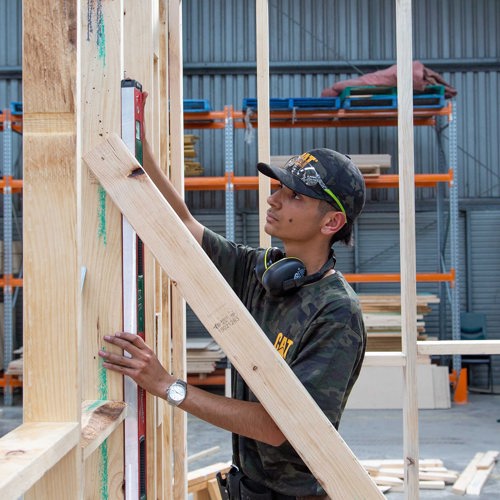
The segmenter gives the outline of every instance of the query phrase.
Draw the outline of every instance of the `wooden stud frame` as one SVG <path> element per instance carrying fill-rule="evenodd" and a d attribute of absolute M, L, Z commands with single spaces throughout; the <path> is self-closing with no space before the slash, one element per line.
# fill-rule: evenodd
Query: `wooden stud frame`
<path fill-rule="evenodd" d="M 163 169 L 169 171 L 169 143 L 174 155 L 183 127 L 168 123 L 168 97 L 179 104 L 182 99 L 180 0 L 150 0 L 139 3 L 128 0 L 101 2 L 70 2 L 26 0 L 23 4 L 24 28 L 23 88 L 24 120 L 24 221 L 25 305 L 24 424 L 0 439 L 0 498 L 75 498 L 122 497 L 123 463 L 122 422 L 127 413 L 122 401 L 122 379 L 111 374 L 105 377 L 96 354 L 102 344 L 102 335 L 121 329 L 120 210 L 125 213 L 147 245 L 187 299 L 332 497 L 381 498 L 380 493 L 336 432 L 242 306 L 146 176 L 130 178 L 126 175 L 137 165 L 117 136 L 120 122 L 119 95 L 121 77 L 135 78 L 150 90 L 148 136 Z M 500 341 L 413 342 L 414 273 L 409 272 L 401 289 L 412 291 L 403 295 L 404 348 L 402 353 L 368 353 L 365 364 L 405 367 L 405 455 L 412 460 L 406 475 L 406 498 L 418 498 L 415 462 L 418 458 L 417 412 L 413 393 L 415 356 L 435 354 L 500 354 Z M 172 482 L 172 455 L 183 450 L 173 450 L 170 408 L 150 397 L 148 497 L 185 498 L 186 478 L 180 472 Z M 150 254 L 147 273 L 155 287 L 148 289 L 148 343 L 155 345 L 164 364 L 170 366 L 170 332 L 178 327 L 170 311 L 170 291 L 166 278 Z M 412 119 L 402 111 L 400 115 L 400 155 L 405 173 L 401 176 L 402 205 L 408 207 L 401 217 L 405 263 L 414 258 L 411 193 L 413 165 Z M 269 125 L 264 106 L 268 99 L 267 1 L 256 0 L 259 11 L 259 117 L 264 116 L 259 128 L 259 160 L 267 161 L 269 153 Z M 396 0 L 399 96 L 404 100 L 410 94 L 411 28 L 411 0 Z M 306 430 L 298 417 L 308 407 L 313 423 Z M 208 304 L 205 297 L 209 294 L 228 300 Z M 98 177 L 94 176 L 81 161 L 83 155 Z M 286 400 L 280 394 L 282 385 L 289 387 Z M 182 176 L 181 162 L 176 160 L 178 175 Z M 203 274 L 191 263 L 200 261 Z M 159 219 L 147 217 L 159 210 Z"/>

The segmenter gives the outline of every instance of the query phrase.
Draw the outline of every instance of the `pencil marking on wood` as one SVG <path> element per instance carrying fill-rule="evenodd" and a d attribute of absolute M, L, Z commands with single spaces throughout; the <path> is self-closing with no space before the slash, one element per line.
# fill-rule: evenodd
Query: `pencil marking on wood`
<path fill-rule="evenodd" d="M 106 44 L 105 33 L 104 18 L 102 4 L 102 0 L 88 0 L 87 5 L 87 41 L 91 41 L 91 36 L 94 32 L 94 15 L 95 13 L 96 37 L 96 42 L 98 50 L 98 55 L 105 67 L 106 60 Z"/>

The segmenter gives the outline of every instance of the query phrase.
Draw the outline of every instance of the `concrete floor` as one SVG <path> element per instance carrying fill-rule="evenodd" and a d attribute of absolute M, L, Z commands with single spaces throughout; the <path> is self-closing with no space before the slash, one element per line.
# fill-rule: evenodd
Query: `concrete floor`
<path fill-rule="evenodd" d="M 491 450 L 500 450 L 500 395 L 469 393 L 467 405 L 452 405 L 452 409 L 440 410 L 419 410 L 419 438 L 421 458 L 437 458 L 442 460 L 448 469 L 462 472 L 476 453 Z M 403 457 L 403 418 L 401 410 L 346 410 L 341 421 L 339 432 L 348 445 L 359 459 L 391 459 Z M 188 420 L 188 456 L 215 446 L 221 447 L 218 452 L 189 464 L 189 471 L 221 461 L 231 461 L 231 439 L 229 433 L 211 426 L 189 415 Z M 500 500 L 500 461 L 483 488 L 480 496 L 469 497 L 483 500 Z M 445 490 L 420 490 L 420 499 L 456 499 L 457 495 L 451 493 L 451 486 L 447 486 Z M 390 500 L 400 500 L 404 498 L 404 493 L 389 492 L 386 497 Z"/>
<path fill-rule="evenodd" d="M 440 410 L 419 410 L 419 429 L 420 457 L 425 458 L 440 458 L 447 468 L 461 472 L 465 468 L 476 452 L 484 452 L 490 450 L 500 450 L 500 395 L 480 394 L 469 393 L 468 405 L 452 405 L 452 409 Z M 403 423 L 401 410 L 347 410 L 344 414 L 339 431 L 345 441 L 359 459 L 403 458 Z M 219 447 L 218 451 L 195 461 L 189 461 L 189 471 L 221 461 L 231 461 L 231 437 L 229 433 L 189 416 L 188 421 L 188 457 L 214 447 Z M 0 406 L 0 436 L 18 426 L 22 420 L 22 410 L 20 401 L 17 397 L 13 407 Z M 483 488 L 480 496 L 472 497 L 481 500 L 500 500 L 500 462 L 499 462 Z M 457 499 L 449 487 L 444 490 L 420 490 L 420 499 Z M 404 493 L 388 493 L 386 497 L 390 500 L 399 500 L 404 498 Z"/>

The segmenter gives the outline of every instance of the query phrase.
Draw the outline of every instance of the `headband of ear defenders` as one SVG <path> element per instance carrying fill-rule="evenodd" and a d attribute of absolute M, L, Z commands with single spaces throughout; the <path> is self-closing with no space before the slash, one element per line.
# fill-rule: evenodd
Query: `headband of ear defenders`
<path fill-rule="evenodd" d="M 303 286 L 320 280 L 326 272 L 334 268 L 336 261 L 333 250 L 331 251 L 328 259 L 319 271 L 311 275 L 307 275 L 306 267 L 300 259 L 293 257 L 288 257 L 279 249 L 274 247 L 264 250 L 258 259 L 255 269 L 256 276 L 264 287 L 271 295 L 278 296 L 287 294 L 292 292 Z"/>

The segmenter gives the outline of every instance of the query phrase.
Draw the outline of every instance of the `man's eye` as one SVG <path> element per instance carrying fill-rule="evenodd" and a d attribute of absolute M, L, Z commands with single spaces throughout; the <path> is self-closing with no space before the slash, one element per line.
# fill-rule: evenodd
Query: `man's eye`
<path fill-rule="evenodd" d="M 292 198 L 296 199 L 300 199 L 300 194 L 296 193 L 297 192 L 292 191 Z"/>

